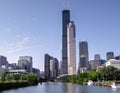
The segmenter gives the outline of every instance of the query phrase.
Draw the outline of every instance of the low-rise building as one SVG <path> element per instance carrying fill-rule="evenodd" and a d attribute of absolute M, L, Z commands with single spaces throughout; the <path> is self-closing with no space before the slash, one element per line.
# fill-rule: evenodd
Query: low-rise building
<path fill-rule="evenodd" d="M 19 74 L 20 75 L 27 74 L 29 73 L 25 71 L 27 70 L 10 70 L 5 73 L 12 74 Z"/>
<path fill-rule="evenodd" d="M 111 59 L 107 61 L 105 65 L 106 66 L 113 66 L 118 69 L 120 69 L 120 60 L 112 59 Z"/>

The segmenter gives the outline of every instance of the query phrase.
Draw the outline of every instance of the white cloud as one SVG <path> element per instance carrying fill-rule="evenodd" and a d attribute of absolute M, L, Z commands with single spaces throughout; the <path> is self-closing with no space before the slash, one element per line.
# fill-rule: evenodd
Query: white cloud
<path fill-rule="evenodd" d="M 17 38 L 20 38 L 20 35 L 18 33 Z"/>
<path fill-rule="evenodd" d="M 30 41 L 30 38 L 29 37 L 25 37 L 23 38 L 22 39 L 22 40 L 16 43 L 12 43 L 8 44 L 8 45 L 7 49 L 5 49 L 1 51 L 0 52 L 2 54 L 6 54 L 4 55 L 16 52 L 22 51 L 26 49 L 27 49 L 28 45 Z"/>

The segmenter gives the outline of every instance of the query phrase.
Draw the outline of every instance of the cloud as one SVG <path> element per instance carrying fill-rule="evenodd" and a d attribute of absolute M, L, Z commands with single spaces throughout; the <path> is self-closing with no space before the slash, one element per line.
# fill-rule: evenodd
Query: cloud
<path fill-rule="evenodd" d="M 22 40 L 16 43 L 10 43 L 7 48 L 8 49 L 3 49 L 5 50 L 0 52 L 3 54 L 8 54 L 17 52 L 22 51 L 26 49 L 28 49 L 28 45 L 30 41 L 30 38 L 29 37 L 26 37 L 22 38 Z"/>
<path fill-rule="evenodd" d="M 20 38 L 20 35 L 18 33 L 17 38 Z"/>

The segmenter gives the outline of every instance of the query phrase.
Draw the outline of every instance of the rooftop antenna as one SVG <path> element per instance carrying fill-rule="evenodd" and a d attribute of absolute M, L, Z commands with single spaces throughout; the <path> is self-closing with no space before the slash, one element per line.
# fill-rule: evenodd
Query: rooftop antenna
<path fill-rule="evenodd" d="M 70 5 L 69 1 L 70 0 L 63 0 L 63 9 L 69 9 L 69 3 Z"/>

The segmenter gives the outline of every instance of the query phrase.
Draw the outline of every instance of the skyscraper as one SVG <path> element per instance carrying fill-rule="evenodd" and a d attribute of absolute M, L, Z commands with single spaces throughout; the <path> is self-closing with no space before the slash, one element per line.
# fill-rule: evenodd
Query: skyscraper
<path fill-rule="evenodd" d="M 101 54 L 96 54 L 95 53 L 94 60 L 101 60 L 100 55 Z"/>
<path fill-rule="evenodd" d="M 67 65 L 68 61 L 67 50 L 67 25 L 70 21 L 70 11 L 68 10 L 63 10 L 62 13 L 62 74 L 67 74 L 68 73 L 67 68 L 68 70 Z"/>
<path fill-rule="evenodd" d="M 69 22 L 69 23 L 67 27 L 67 47 L 68 61 L 68 74 L 71 75 L 76 74 L 76 44 L 75 31 L 75 26 L 73 21 Z"/>
<path fill-rule="evenodd" d="M 50 77 L 50 62 L 51 56 L 50 56 L 47 54 L 45 54 L 44 58 L 45 62 L 44 65 L 45 65 L 44 69 L 45 73 L 45 78 L 49 79 Z"/>
<path fill-rule="evenodd" d="M 79 43 L 79 60 L 78 71 L 79 74 L 80 70 L 79 72 L 80 68 L 85 67 L 88 69 L 89 68 L 89 64 L 88 59 L 89 61 L 88 54 L 88 43 L 85 41 L 83 41 Z"/>
<path fill-rule="evenodd" d="M 48 79 L 52 78 L 56 78 L 58 75 L 59 66 L 58 61 L 57 59 L 53 57 L 48 54 L 45 54 L 45 58 L 44 56 L 45 60 L 45 62 L 44 67 L 45 65 L 44 69 L 45 73 L 45 78 Z"/>
<path fill-rule="evenodd" d="M 24 63 L 26 63 L 27 67 L 27 71 L 30 72 L 32 72 L 32 68 L 33 64 L 32 57 L 30 56 L 20 56 L 19 58 L 19 62 Z M 28 63 L 27 64 L 27 62 L 28 62 Z M 30 65 L 27 65 L 28 64 Z"/>
<path fill-rule="evenodd" d="M 7 57 L 3 56 L 0 55 L 0 67 L 3 66 L 5 66 L 7 69 L 9 62 L 8 64 Z"/>
<path fill-rule="evenodd" d="M 107 52 L 106 56 L 107 60 L 112 59 L 114 59 L 114 52 Z"/>

